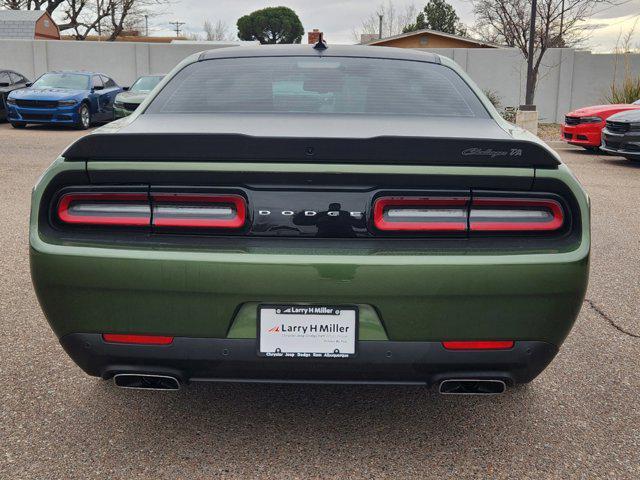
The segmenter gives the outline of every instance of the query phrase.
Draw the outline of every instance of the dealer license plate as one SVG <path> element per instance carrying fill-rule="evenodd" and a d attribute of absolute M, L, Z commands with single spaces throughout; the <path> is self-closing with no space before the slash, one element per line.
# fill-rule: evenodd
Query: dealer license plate
<path fill-rule="evenodd" d="M 258 355 L 272 357 L 311 358 L 346 358 L 355 356 L 356 352 L 357 329 L 358 323 L 358 310 L 356 306 L 296 305 L 260 305 L 258 309 L 258 338 L 259 342 Z"/>

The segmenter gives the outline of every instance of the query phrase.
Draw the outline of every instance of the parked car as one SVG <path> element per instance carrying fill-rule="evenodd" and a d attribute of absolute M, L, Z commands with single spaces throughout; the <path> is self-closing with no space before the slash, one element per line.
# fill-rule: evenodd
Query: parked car
<path fill-rule="evenodd" d="M 618 113 L 608 118 L 602 134 L 602 144 L 601 149 L 609 154 L 622 156 L 630 160 L 640 160 L 640 110 L 635 110 Z"/>
<path fill-rule="evenodd" d="M 11 92 L 7 98 L 8 114 L 8 119 L 15 128 L 21 128 L 29 124 L 69 125 L 81 129 L 87 129 L 94 123 L 107 122 L 113 120 L 113 103 L 116 96 L 122 90 L 112 78 L 100 73 L 68 71 L 46 73 L 38 78 L 30 87 Z"/>
<path fill-rule="evenodd" d="M 581 308 L 588 280 L 590 237 L 589 198 L 557 153 L 535 136 L 504 121 L 486 97 L 455 62 L 436 54 L 398 48 L 319 45 L 265 46 L 214 50 L 190 56 L 170 73 L 162 89 L 153 90 L 144 110 L 133 112 L 129 122 L 103 127 L 76 141 L 43 174 L 32 195 L 30 249 L 33 284 L 46 317 L 67 353 L 84 371 L 124 387 L 173 389 L 194 380 L 433 383 L 444 393 L 500 393 L 509 385 L 531 381 L 550 363 L 568 334 Z"/>
<path fill-rule="evenodd" d="M 29 81 L 26 77 L 12 70 L 0 70 L 0 120 L 5 120 L 7 117 L 6 101 L 8 94 L 14 90 L 26 87 Z"/>
<path fill-rule="evenodd" d="M 636 110 L 640 109 L 640 99 L 632 104 L 620 104 L 600 105 L 582 108 L 571 112 L 566 115 L 564 124 L 561 125 L 562 138 L 568 143 L 574 145 L 581 146 L 588 150 L 597 151 L 601 144 L 602 132 L 607 118 L 617 113 L 632 110 Z"/>
<path fill-rule="evenodd" d="M 114 106 L 114 116 L 116 119 L 128 116 L 144 101 L 153 89 L 164 77 L 164 75 L 150 75 L 139 77 L 129 89 L 125 88 L 124 91 L 118 94 L 115 99 Z"/>

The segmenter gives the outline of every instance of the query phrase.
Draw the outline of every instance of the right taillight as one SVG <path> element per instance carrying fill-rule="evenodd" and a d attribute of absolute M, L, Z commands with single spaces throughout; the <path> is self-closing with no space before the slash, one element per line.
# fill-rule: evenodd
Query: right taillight
<path fill-rule="evenodd" d="M 473 198 L 469 215 L 469 228 L 471 232 L 550 232 L 558 230 L 564 225 L 565 218 L 563 208 L 559 201 L 553 199 L 541 198 L 484 197 Z"/>
<path fill-rule="evenodd" d="M 408 197 L 394 196 L 377 198 L 374 203 L 373 210 L 375 227 L 380 230 L 385 231 L 445 232 L 465 232 L 467 228 L 467 212 L 469 197 Z"/>

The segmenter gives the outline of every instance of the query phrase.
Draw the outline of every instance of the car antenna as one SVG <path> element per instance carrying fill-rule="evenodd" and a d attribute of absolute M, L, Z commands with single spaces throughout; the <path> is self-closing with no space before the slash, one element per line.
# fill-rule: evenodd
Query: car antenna
<path fill-rule="evenodd" d="M 326 50 L 328 47 L 326 41 L 324 41 L 323 36 L 323 32 L 319 32 L 319 39 L 317 43 L 312 47 L 316 50 L 321 50 L 319 51 Z"/>

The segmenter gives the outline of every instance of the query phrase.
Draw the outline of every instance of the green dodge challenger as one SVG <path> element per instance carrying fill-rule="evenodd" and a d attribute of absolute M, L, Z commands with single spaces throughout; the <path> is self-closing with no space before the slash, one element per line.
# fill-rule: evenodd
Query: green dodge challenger
<path fill-rule="evenodd" d="M 530 382 L 550 363 L 570 331 L 580 310 L 588 281 L 590 242 L 589 197 L 555 152 L 536 137 L 504 121 L 473 82 L 452 60 L 430 53 L 382 47 L 334 46 L 321 42 L 314 46 L 268 46 L 220 49 L 191 56 L 176 67 L 130 117 L 109 124 L 76 141 L 47 169 L 33 191 L 30 236 L 31 275 L 42 309 L 65 351 L 85 372 L 130 388 L 175 389 L 192 381 L 399 383 L 436 385 L 442 393 L 502 393 L 509 385 Z"/>

